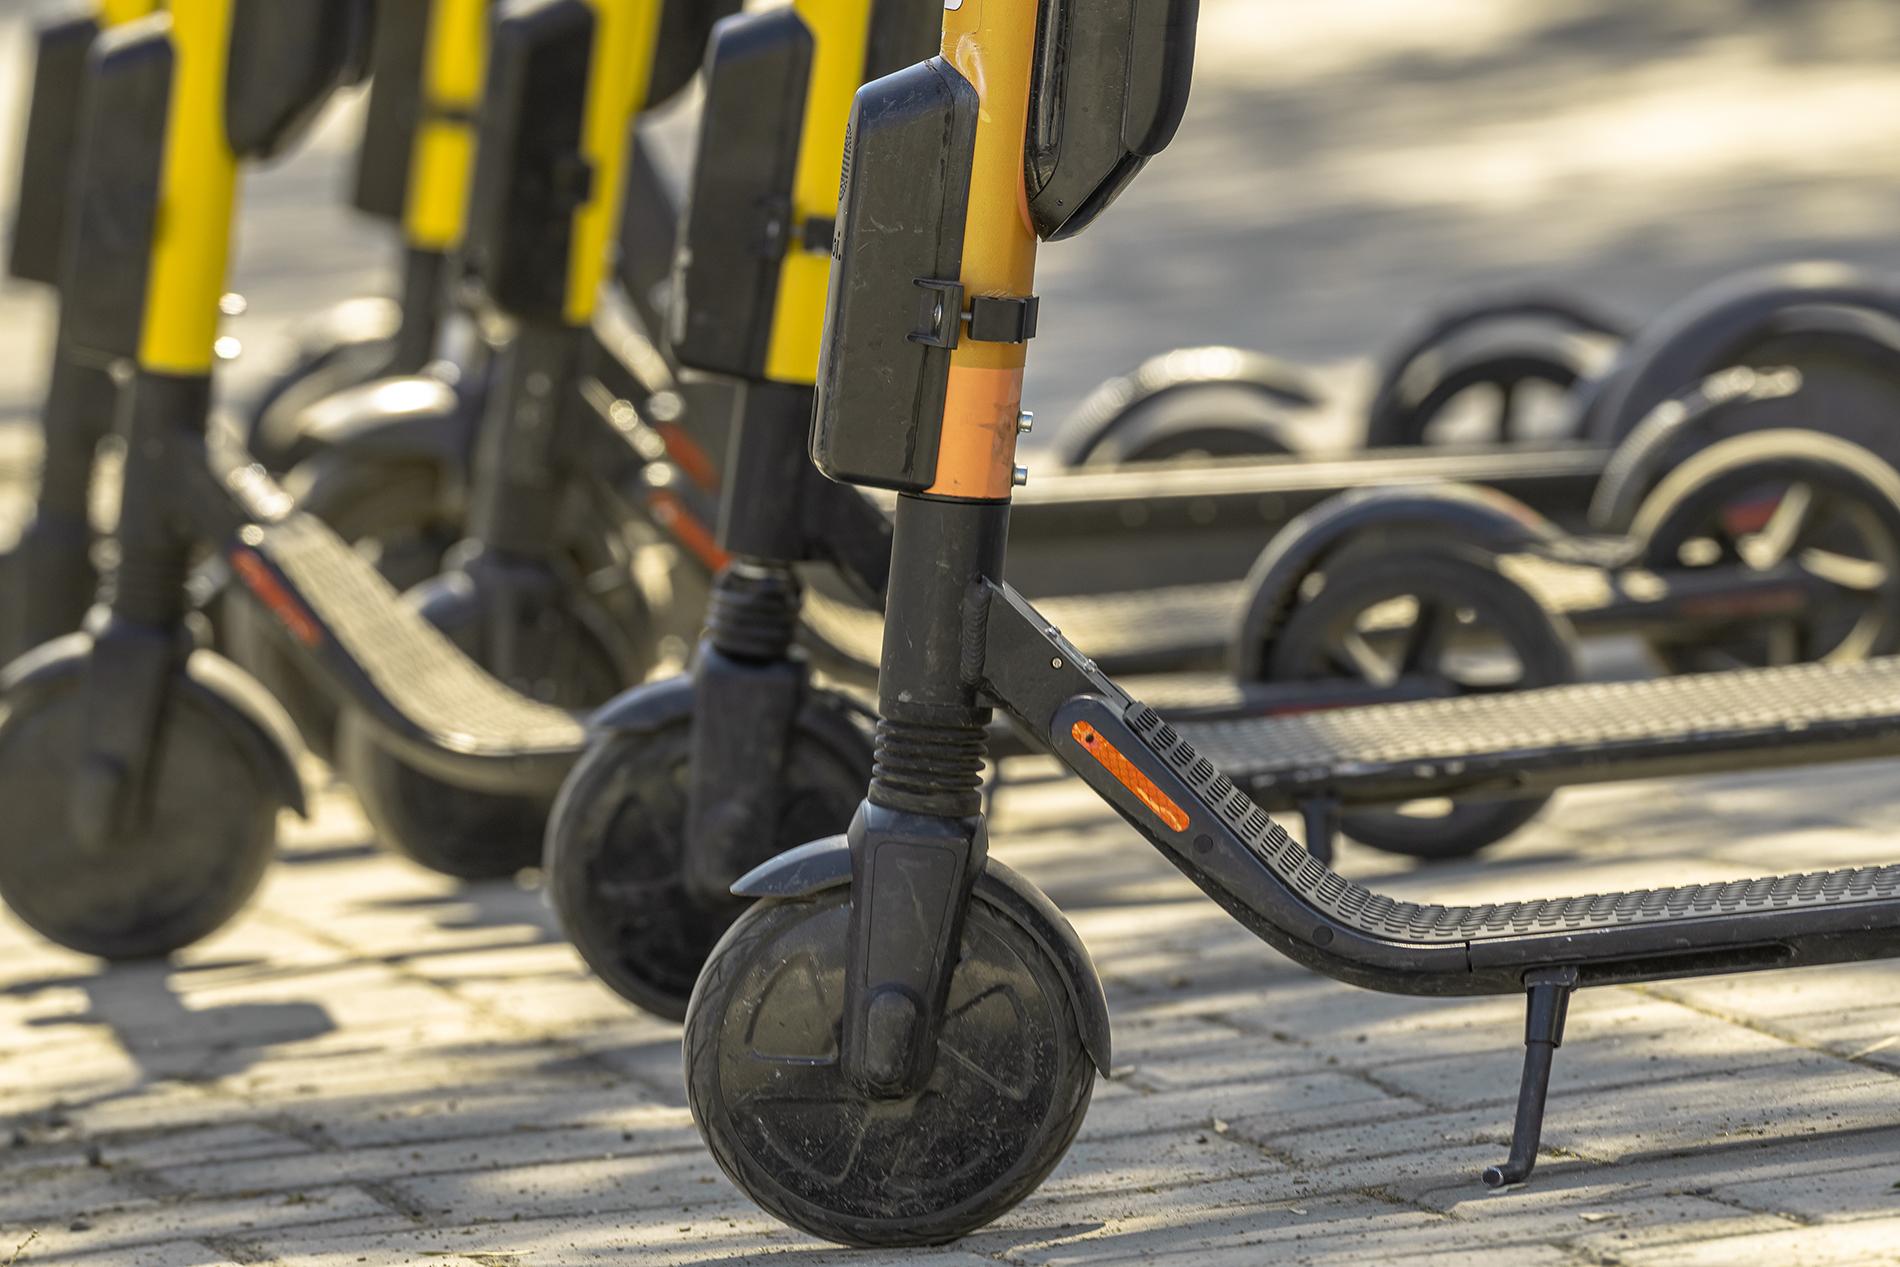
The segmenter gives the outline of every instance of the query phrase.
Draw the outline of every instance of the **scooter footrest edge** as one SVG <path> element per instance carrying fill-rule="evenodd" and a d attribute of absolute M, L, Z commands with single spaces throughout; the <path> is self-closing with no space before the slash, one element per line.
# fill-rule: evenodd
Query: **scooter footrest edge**
<path fill-rule="evenodd" d="M 1583 783 L 1752 769 L 1900 754 L 1900 656 L 1847 665 L 1816 664 L 1625 682 L 1576 684 L 1534 690 L 1185 725 L 1183 730 L 1207 758 L 1268 809 L 1292 808 L 1315 795 L 1334 795 L 1346 804 L 1391 803 L 1436 796 L 1512 796 Z"/>
<path fill-rule="evenodd" d="M 1389 945 L 1465 943 L 1472 969 L 1598 959 L 1614 962 L 1650 952 L 1651 942 L 1679 950 L 1694 939 L 1696 949 L 1759 944 L 1764 941 L 1857 934 L 1900 941 L 1900 864 L 1653 889 L 1468 906 L 1399 901 L 1367 890 L 1316 861 L 1158 714 L 1137 703 L 1125 712 L 1126 722 L 1272 874 L 1276 881 L 1336 926 Z M 1674 931 L 1664 938 L 1636 935 L 1720 919 L 1726 928 L 1689 936 Z M 1839 958 L 1821 949 L 1806 962 Z M 1579 935 L 1593 930 L 1615 935 L 1588 939 Z M 1497 954 L 1485 954 L 1482 943 L 1499 943 Z"/>
<path fill-rule="evenodd" d="M 245 579 L 269 607 L 288 601 L 304 608 L 305 627 L 279 609 L 277 615 L 339 677 L 356 673 L 367 682 L 367 698 L 355 700 L 376 722 L 400 734 L 417 735 L 445 751 L 477 758 L 521 758 L 579 753 L 586 739 L 580 721 L 568 712 L 521 695 L 489 675 L 403 601 L 371 563 L 320 522 L 301 513 L 249 534 L 237 551 L 249 550 L 281 576 L 286 588 L 273 599 L 249 577 Z"/>

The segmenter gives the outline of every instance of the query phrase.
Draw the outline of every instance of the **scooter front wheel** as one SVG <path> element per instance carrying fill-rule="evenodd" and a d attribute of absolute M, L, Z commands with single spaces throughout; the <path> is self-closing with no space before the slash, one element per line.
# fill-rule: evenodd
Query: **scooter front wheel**
<path fill-rule="evenodd" d="M 689 1104 L 702 1134 L 724 1172 L 764 1209 L 797 1228 L 831 1241 L 858 1246 L 920 1246 L 952 1241 L 998 1218 L 1032 1192 L 1064 1154 L 1087 1111 L 1094 1078 L 1061 964 L 994 900 L 1000 882 L 985 873 L 970 903 L 933 1069 L 919 1093 L 899 1099 L 872 1099 L 845 1077 L 839 1053 L 850 908 L 848 887 L 829 889 L 806 900 L 761 902 L 743 914 L 713 951 L 687 1013 L 684 1046 Z"/>
<path fill-rule="evenodd" d="M 274 850 L 277 816 L 285 799 L 261 752 L 261 741 L 220 697 L 181 672 L 170 688 L 153 742 L 141 803 L 108 841 L 85 847 L 76 840 L 70 816 L 78 783 L 87 776 L 85 660 L 78 657 L 16 692 L 0 712 L 0 802 L 8 818 L 4 846 L 0 848 L 0 897 L 22 921 L 62 947 L 116 961 L 160 957 L 213 933 L 241 910 L 261 880 Z"/>
<path fill-rule="evenodd" d="M 691 716 L 683 714 L 652 730 L 611 734 L 593 744 L 564 784 L 548 824 L 545 871 L 563 930 L 597 976 L 616 993 L 650 1013 L 672 1020 L 682 1019 L 694 983 L 714 943 L 745 907 L 736 897 L 711 904 L 692 898 L 685 883 L 692 748 Z M 845 830 L 863 795 L 873 762 L 869 739 L 841 699 L 813 691 L 800 711 L 786 754 L 779 779 L 777 826 L 738 864 L 741 872 L 805 842 Z"/>

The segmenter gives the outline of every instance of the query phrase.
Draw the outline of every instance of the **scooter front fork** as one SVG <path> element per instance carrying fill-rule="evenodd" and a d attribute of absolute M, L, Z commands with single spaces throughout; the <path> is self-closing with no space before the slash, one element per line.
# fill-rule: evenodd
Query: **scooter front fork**
<path fill-rule="evenodd" d="M 759 381 L 739 385 L 719 520 L 718 545 L 734 557 L 713 580 L 705 631 L 694 657 L 690 788 L 687 819 L 686 884 L 695 900 L 714 909 L 730 900 L 729 889 L 777 835 L 782 799 L 782 774 L 809 685 L 809 667 L 793 653 L 802 593 L 792 565 L 808 556 L 804 518 L 803 443 L 813 404 L 810 387 Z"/>
<path fill-rule="evenodd" d="M 171 494 L 185 463 L 203 463 L 202 435 L 210 403 L 210 379 L 196 375 L 174 376 L 141 371 L 132 384 L 115 562 L 101 587 L 105 618 L 93 629 L 84 685 L 84 754 L 71 793 L 69 813 L 79 847 L 90 850 L 106 849 L 144 809 L 147 775 L 158 758 L 157 747 L 168 690 L 192 644 L 185 627 L 191 546 Z"/>
<path fill-rule="evenodd" d="M 696 901 L 715 907 L 730 900 L 729 889 L 776 836 L 781 803 L 781 774 L 809 683 L 809 667 L 791 653 L 799 611 L 799 586 L 789 566 L 781 562 L 743 561 L 730 564 L 714 581 L 705 634 L 698 647 L 694 663 L 690 785 L 687 818 L 686 885 Z"/>
<path fill-rule="evenodd" d="M 850 940 L 846 971 L 842 1056 L 845 1075 L 869 1096 L 896 1098 L 920 1091 L 931 1075 L 971 892 L 987 858 L 987 828 L 981 813 L 981 786 L 989 708 L 980 704 L 975 686 L 982 666 L 980 579 L 1001 573 L 1008 504 L 905 496 L 898 498 L 880 685 L 880 711 L 872 785 L 848 832 L 852 861 Z"/>

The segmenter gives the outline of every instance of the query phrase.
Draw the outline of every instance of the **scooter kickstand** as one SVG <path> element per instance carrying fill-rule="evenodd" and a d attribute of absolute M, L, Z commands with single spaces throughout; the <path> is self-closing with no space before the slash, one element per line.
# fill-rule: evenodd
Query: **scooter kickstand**
<path fill-rule="evenodd" d="M 1528 997 L 1525 1042 L 1525 1058 L 1509 1158 L 1502 1166 L 1491 1166 L 1483 1172 L 1483 1182 L 1490 1188 L 1526 1182 L 1535 1165 L 1542 1129 L 1554 1052 L 1561 1044 L 1570 996 L 1577 987 L 1578 973 L 1575 966 L 1535 971 L 1525 977 Z"/>

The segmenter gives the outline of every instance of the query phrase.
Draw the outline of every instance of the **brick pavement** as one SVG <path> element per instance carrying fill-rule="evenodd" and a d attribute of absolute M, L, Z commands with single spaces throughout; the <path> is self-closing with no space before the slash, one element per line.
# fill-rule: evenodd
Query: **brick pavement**
<path fill-rule="evenodd" d="M 940 1254 L 852 1255 L 852 1262 L 1055 1263 L 1190 1258 L 1206 1263 L 1468 1260 L 1505 1263 L 1900 1262 L 1900 975 L 1880 964 L 1593 992 L 1580 996 L 1559 1062 L 1543 1165 L 1529 1189 L 1491 1195 L 1475 1179 L 1507 1139 L 1520 1022 L 1515 1000 L 1431 1001 L 1366 994 L 1308 975 L 1251 941 L 1078 790 L 1036 768 L 1002 799 L 997 853 L 1049 888 L 1075 920 L 1110 988 L 1118 1060 L 1073 1152 L 1044 1189 L 994 1228 Z M 345 792 L 331 788 L 310 823 L 287 823 L 285 852 L 257 905 L 226 932 L 166 965 L 108 970 L 0 924 L 0 1116 L 0 1263 L 20 1245 L 19 1263 L 667 1263 L 834 1258 L 755 1212 L 714 1170 L 681 1107 L 676 1030 L 634 1014 L 590 980 L 554 934 L 535 882 L 459 888 L 375 849 Z M 1887 856 L 1900 801 L 1887 766 L 1572 793 L 1489 862 L 1422 871 L 1349 847 L 1346 870 L 1398 894 L 1456 900 L 1742 875 L 1764 866 L 1827 867 Z"/>

